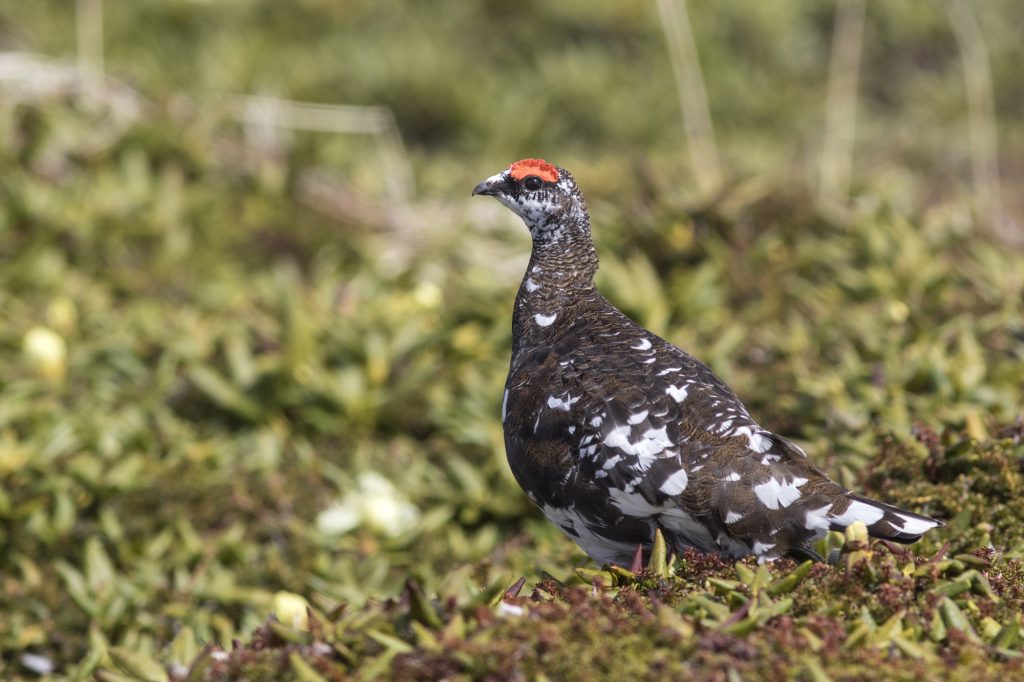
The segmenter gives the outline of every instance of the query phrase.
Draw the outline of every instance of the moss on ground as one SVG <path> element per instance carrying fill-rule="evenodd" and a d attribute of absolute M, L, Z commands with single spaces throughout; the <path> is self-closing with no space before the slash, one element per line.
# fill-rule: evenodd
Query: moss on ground
<path fill-rule="evenodd" d="M 307 624 L 289 628 L 273 618 L 259 627 L 249 643 L 228 650 L 209 646 L 188 669 L 178 670 L 177 680 L 302 680 L 386 677 L 397 680 L 488 679 L 868 679 L 880 675 L 895 680 L 947 679 L 986 681 L 1024 673 L 1024 536 L 1019 482 L 1024 468 L 1024 430 L 1019 423 L 996 430 L 999 437 L 979 443 L 952 429 L 940 436 L 921 426 L 916 441 L 883 440 L 879 460 L 865 478 L 867 492 L 928 509 L 951 522 L 914 547 L 832 534 L 818 548 L 832 559 L 827 563 L 779 561 L 759 566 L 750 559 L 735 563 L 692 551 L 680 557 L 653 557 L 639 574 L 616 566 L 601 570 L 581 568 L 563 582 L 551 576 L 522 593 L 522 583 L 482 585 L 475 598 L 427 597 L 415 582 L 392 600 L 355 609 L 341 603 L 328 613 L 309 608 Z"/>

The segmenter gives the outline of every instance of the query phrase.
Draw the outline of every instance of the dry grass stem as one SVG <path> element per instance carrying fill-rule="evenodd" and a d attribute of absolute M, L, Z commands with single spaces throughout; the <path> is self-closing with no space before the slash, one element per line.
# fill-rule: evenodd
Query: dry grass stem
<path fill-rule="evenodd" d="M 721 187 L 723 176 L 711 118 L 697 49 L 689 19 L 685 0 L 658 0 L 657 4 L 662 28 L 668 45 L 693 170 L 699 189 L 704 196 L 709 196 Z"/>
<path fill-rule="evenodd" d="M 1007 228 L 1003 215 L 998 150 L 998 138 L 991 70 L 985 36 L 979 24 L 973 3 L 969 0 L 946 0 L 944 5 L 959 48 L 964 75 L 969 117 L 969 135 L 976 208 L 980 221 L 998 235 Z"/>
<path fill-rule="evenodd" d="M 841 212 L 847 201 L 852 173 L 852 163 L 856 125 L 856 105 L 866 0 L 838 0 L 836 10 L 826 104 L 826 118 L 819 173 L 818 202 L 822 209 L 831 212 Z"/>

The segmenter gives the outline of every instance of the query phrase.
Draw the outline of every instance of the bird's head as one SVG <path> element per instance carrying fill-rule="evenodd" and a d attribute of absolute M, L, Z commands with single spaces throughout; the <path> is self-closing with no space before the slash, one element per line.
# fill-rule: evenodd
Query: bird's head
<path fill-rule="evenodd" d="M 564 228 L 587 221 L 586 204 L 570 172 L 540 159 L 525 159 L 514 163 L 505 170 L 484 180 L 475 187 L 472 194 L 493 196 L 522 218 L 536 241 L 557 238 Z"/>

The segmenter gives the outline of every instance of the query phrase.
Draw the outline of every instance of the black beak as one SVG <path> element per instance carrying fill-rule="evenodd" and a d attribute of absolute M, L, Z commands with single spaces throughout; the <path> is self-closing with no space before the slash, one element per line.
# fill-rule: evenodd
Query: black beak
<path fill-rule="evenodd" d="M 472 192 L 472 196 L 481 195 L 493 195 L 495 191 L 494 187 L 487 181 L 483 181 L 474 188 Z"/>
<path fill-rule="evenodd" d="M 505 175 L 501 173 L 486 179 L 478 184 L 472 191 L 472 196 L 481 195 L 493 196 L 500 193 L 501 189 L 506 183 Z"/>

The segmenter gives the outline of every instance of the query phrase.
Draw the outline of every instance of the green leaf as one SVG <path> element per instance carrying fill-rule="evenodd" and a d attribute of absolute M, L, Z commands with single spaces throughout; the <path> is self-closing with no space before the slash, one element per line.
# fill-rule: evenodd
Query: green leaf
<path fill-rule="evenodd" d="M 145 682 L 163 682 L 168 679 L 168 675 L 162 666 L 147 655 L 121 647 L 114 646 L 109 649 L 109 654 L 114 664 L 125 673 Z"/>
<path fill-rule="evenodd" d="M 247 421 L 256 422 L 262 418 L 262 410 L 261 406 L 211 368 L 204 365 L 195 365 L 189 368 L 187 375 L 193 385 L 216 405 Z"/>
<path fill-rule="evenodd" d="M 321 675 L 295 651 L 289 653 L 288 658 L 290 667 L 296 678 L 300 682 L 327 682 L 326 678 Z"/>
<path fill-rule="evenodd" d="M 791 592 L 807 577 L 814 565 L 814 561 L 808 560 L 799 565 L 798 567 L 782 578 L 769 585 L 766 591 L 768 595 L 773 597 Z"/>
<path fill-rule="evenodd" d="M 655 535 L 650 556 L 648 563 L 648 572 L 652 575 L 661 578 L 668 578 L 668 573 L 666 561 L 667 557 L 667 553 L 665 540 L 660 528 L 655 528 Z"/>
<path fill-rule="evenodd" d="M 85 575 L 89 591 L 94 594 L 112 589 L 116 579 L 116 574 L 113 564 L 105 550 L 100 539 L 94 536 L 87 539 L 85 543 Z"/>

